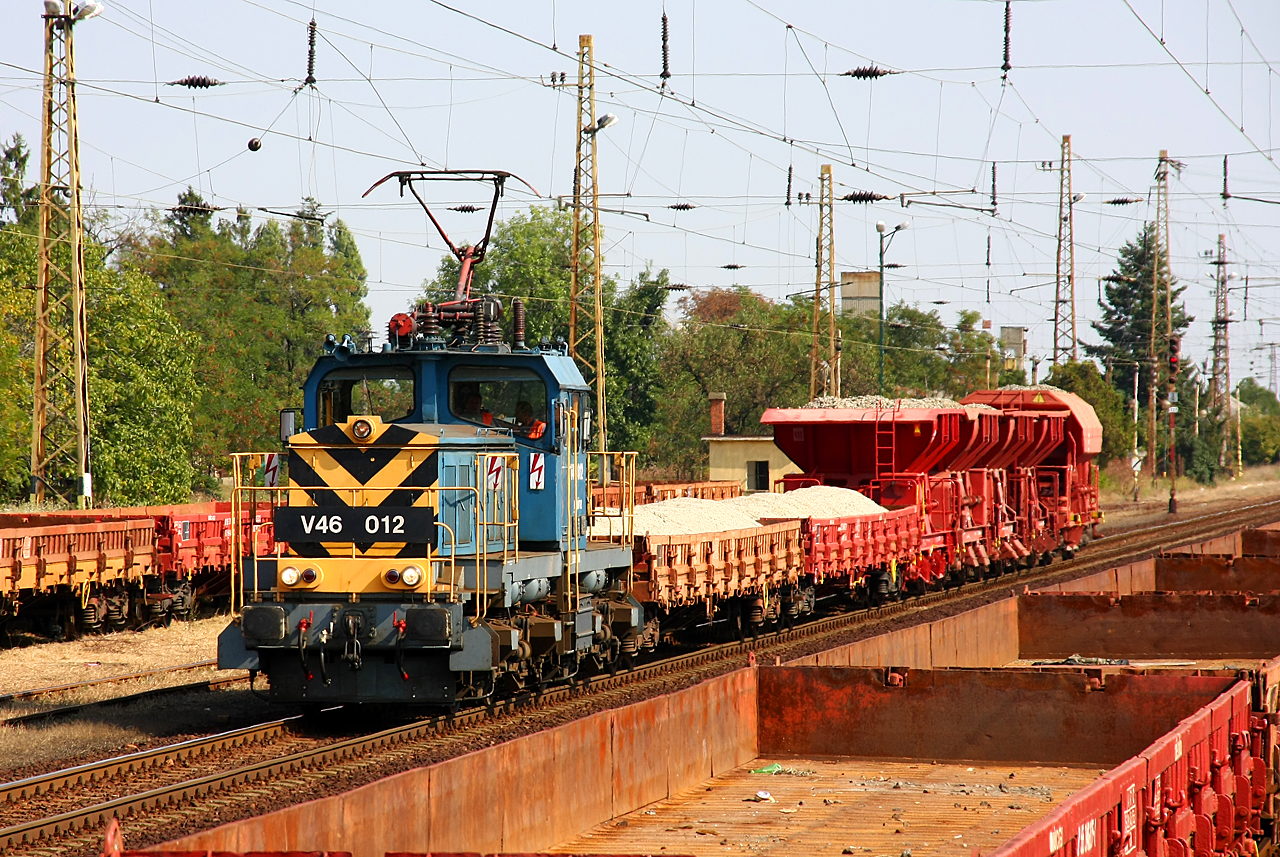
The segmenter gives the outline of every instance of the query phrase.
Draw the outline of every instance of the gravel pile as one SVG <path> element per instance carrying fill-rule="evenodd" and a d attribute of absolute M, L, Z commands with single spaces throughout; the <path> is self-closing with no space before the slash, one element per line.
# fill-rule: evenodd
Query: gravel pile
<path fill-rule="evenodd" d="M 718 532 L 726 530 L 754 528 L 759 526 L 757 519 L 744 510 L 728 505 L 728 501 L 717 501 L 683 497 L 635 507 L 634 531 L 637 536 L 650 535 L 685 535 Z M 607 532 L 608 521 L 598 521 L 597 528 L 603 527 Z"/>
<path fill-rule="evenodd" d="M 1051 391 L 1061 393 L 1068 392 L 1055 386 L 1043 384 L 1036 385 L 1007 385 L 999 388 L 1000 390 L 1017 391 Z"/>
<path fill-rule="evenodd" d="M 720 501 L 724 505 L 732 506 L 758 520 L 767 519 L 833 518 L 882 513 L 885 509 L 857 491 L 845 488 L 826 486 L 813 486 L 785 493 L 768 493 L 750 494 Z"/>
<path fill-rule="evenodd" d="M 999 411 L 999 409 L 987 404 L 981 403 L 968 403 L 962 405 L 965 409 L 970 410 Z"/>
<path fill-rule="evenodd" d="M 811 409 L 873 409 L 918 408 L 926 409 L 943 408 L 960 408 L 961 404 L 953 399 L 942 397 L 908 398 L 892 399 L 874 395 L 843 398 L 831 397 L 820 397 L 800 407 Z"/>
<path fill-rule="evenodd" d="M 814 486 L 783 494 L 765 492 L 716 501 L 683 497 L 635 507 L 634 533 L 637 537 L 646 536 L 690 535 L 760 527 L 760 519 L 832 518 L 883 513 L 885 509 L 857 491 L 832 486 Z M 592 530 L 592 536 L 602 537 L 620 534 L 619 518 L 597 518 Z"/>

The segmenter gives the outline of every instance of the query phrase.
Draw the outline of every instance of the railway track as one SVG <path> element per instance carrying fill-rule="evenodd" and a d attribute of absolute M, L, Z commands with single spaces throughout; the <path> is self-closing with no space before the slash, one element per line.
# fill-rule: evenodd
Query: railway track
<path fill-rule="evenodd" d="M 1101 538 L 1070 560 L 870 609 L 823 618 L 751 641 L 712 646 L 619 673 L 454 714 L 436 716 L 357 737 L 294 749 L 288 722 L 282 720 L 0 785 L 7 817 L 23 819 L 0 830 L 0 849 L 44 855 L 86 855 L 96 852 L 99 825 L 119 816 L 132 847 L 142 847 L 227 821 L 347 789 L 396 772 L 449 757 L 635 699 L 691 684 L 741 665 L 748 656 L 789 658 L 801 647 L 811 650 L 838 644 L 853 631 L 873 631 L 877 625 L 936 608 L 976 602 L 1017 585 L 1039 585 L 1146 558 L 1156 552 L 1280 519 L 1280 499 Z M 171 782 L 156 784 L 156 774 L 186 765 Z"/>

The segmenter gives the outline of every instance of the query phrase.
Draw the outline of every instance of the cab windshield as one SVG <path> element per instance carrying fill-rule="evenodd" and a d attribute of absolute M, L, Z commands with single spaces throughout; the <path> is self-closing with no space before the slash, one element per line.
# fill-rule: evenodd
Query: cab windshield
<path fill-rule="evenodd" d="M 547 394 L 545 382 L 532 370 L 515 367 L 495 367 L 461 366 L 451 371 L 449 379 L 449 409 L 454 416 L 464 421 L 479 425 L 511 429 L 516 436 L 537 439 L 544 437 L 547 425 Z"/>
<path fill-rule="evenodd" d="M 386 423 L 410 419 L 415 411 L 416 394 L 414 371 L 407 366 L 379 366 L 375 367 L 354 367 L 337 369 L 327 374 L 319 386 L 320 425 L 327 425 L 344 422 L 353 415 L 377 415 Z"/>

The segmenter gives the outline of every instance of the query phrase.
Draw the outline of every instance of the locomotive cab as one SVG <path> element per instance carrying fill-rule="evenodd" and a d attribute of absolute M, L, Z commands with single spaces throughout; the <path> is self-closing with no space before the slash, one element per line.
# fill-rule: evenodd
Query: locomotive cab
<path fill-rule="evenodd" d="M 236 508 L 258 509 L 263 495 L 270 500 L 277 556 L 249 560 L 241 578 L 243 612 L 219 639 L 219 667 L 248 669 L 267 675 L 271 700 L 323 704 L 366 702 L 448 705 L 571 678 L 583 670 L 608 669 L 637 649 L 644 612 L 625 587 L 632 562 L 630 510 L 634 508 L 634 453 L 589 452 L 593 437 L 591 391 L 565 346 L 525 346 L 523 305 L 513 301 L 512 344 L 503 341 L 502 304 L 494 297 L 471 298 L 468 273 L 483 249 L 456 249 L 464 264 L 456 299 L 393 317 L 384 350 L 360 352 L 351 340 L 331 337 L 303 387 L 302 429 L 286 440 L 287 481 L 265 485 L 251 468 L 237 467 Z M 591 484 L 602 477 L 622 490 L 621 509 L 593 509 Z"/>
<path fill-rule="evenodd" d="M 303 430 L 288 439 L 287 478 L 272 512 L 280 556 L 256 561 L 245 573 L 246 602 L 240 623 L 228 628 L 220 645 L 220 664 L 265 672 L 273 700 L 330 702 L 391 701 L 449 704 L 466 697 L 486 697 L 502 681 L 519 686 L 570 677 L 588 658 L 605 666 L 634 647 L 642 611 L 621 587 L 631 563 L 631 545 L 618 538 L 592 539 L 589 481 L 600 466 L 584 448 L 591 435 L 589 390 L 571 359 L 558 351 L 443 348 L 332 356 L 318 360 L 304 388 Z"/>

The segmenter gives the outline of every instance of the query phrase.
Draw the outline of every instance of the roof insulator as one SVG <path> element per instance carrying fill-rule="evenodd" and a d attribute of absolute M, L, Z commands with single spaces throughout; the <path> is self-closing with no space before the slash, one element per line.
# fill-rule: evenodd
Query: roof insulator
<path fill-rule="evenodd" d="M 194 89 L 204 89 L 224 85 L 224 82 L 215 79 L 204 75 L 191 75 L 175 81 L 168 82 L 166 85 L 171 86 L 181 86 Z"/>
<path fill-rule="evenodd" d="M 844 201 L 859 203 L 870 203 L 882 200 L 892 199 L 893 197 L 870 191 L 857 190 L 845 195 L 840 198 Z"/>
<path fill-rule="evenodd" d="M 884 69 L 874 65 L 862 66 L 844 72 L 839 76 L 847 76 L 859 79 L 874 79 L 889 75 L 901 73 L 896 71 Z"/>

